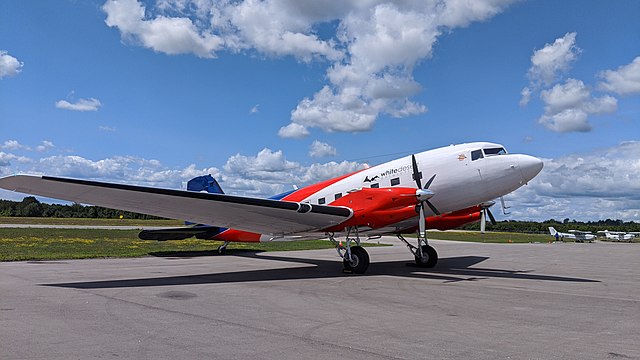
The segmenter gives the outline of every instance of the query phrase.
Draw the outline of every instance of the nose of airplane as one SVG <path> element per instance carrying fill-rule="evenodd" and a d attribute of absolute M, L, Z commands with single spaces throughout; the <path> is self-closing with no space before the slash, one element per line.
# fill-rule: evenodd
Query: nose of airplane
<path fill-rule="evenodd" d="M 543 168 L 543 161 L 535 157 L 527 155 L 520 155 L 518 160 L 519 162 L 519 167 L 521 171 L 524 178 L 525 182 L 527 182 L 534 178 Z"/>

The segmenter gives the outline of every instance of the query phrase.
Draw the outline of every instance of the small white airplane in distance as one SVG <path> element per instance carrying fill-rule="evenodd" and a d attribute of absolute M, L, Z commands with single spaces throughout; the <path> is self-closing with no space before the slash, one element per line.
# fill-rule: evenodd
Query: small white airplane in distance
<path fill-rule="evenodd" d="M 597 237 L 589 232 L 574 230 L 569 230 L 569 233 L 564 233 L 556 231 L 554 227 L 549 227 L 550 234 L 557 239 L 565 240 L 563 239 L 573 239 L 577 242 L 582 242 L 586 241 L 591 242 Z"/>
<path fill-rule="evenodd" d="M 436 250 L 427 243 L 426 232 L 427 228 L 448 228 L 479 219 L 485 203 L 514 191 L 527 183 L 541 171 L 544 162 L 532 156 L 520 154 L 508 154 L 502 145 L 488 142 L 476 142 L 438 148 L 398 159 L 266 199 L 228 195 L 224 194 L 213 178 L 203 177 L 210 192 L 183 191 L 45 176 L 14 175 L 0 179 L 0 188 L 18 192 L 164 217 L 184 220 L 197 224 L 209 224 L 177 229 L 141 232 L 140 238 L 163 240 L 193 236 L 225 242 L 221 250 L 230 242 L 261 242 L 327 238 L 334 244 L 346 270 L 356 273 L 364 273 L 369 265 L 369 255 L 360 244 L 360 236 L 375 237 L 387 234 L 396 235 L 411 251 L 418 266 L 431 267 L 436 265 L 438 258 Z M 402 235 L 417 232 L 417 245 L 410 244 Z M 338 237 L 345 237 L 345 245 L 338 241 Z"/>
<path fill-rule="evenodd" d="M 600 233 L 604 234 L 607 239 L 614 241 L 623 241 L 632 242 L 635 237 L 636 236 L 632 233 L 618 232 L 605 230 L 603 231 L 598 231 L 598 233 Z"/>

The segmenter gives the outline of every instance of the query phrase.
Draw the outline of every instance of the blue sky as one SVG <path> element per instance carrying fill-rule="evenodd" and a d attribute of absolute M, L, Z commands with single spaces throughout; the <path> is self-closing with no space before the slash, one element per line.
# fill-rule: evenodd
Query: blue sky
<path fill-rule="evenodd" d="M 513 209 L 512 219 L 571 218 L 581 220 L 612 218 L 640 221 L 640 26 L 638 1 L 435 1 L 431 2 L 345 1 L 264 1 L 235 2 L 174 0 L 28 1 L 11 0 L 0 3 L 0 175 L 34 173 L 180 188 L 190 177 L 211 172 L 228 193 L 265 196 L 357 169 L 363 163 L 375 164 L 414 152 L 455 143 L 489 140 L 504 144 L 509 151 L 544 157 L 547 166 L 536 180 L 507 198 Z M 0 198 L 21 199 L 21 195 L 2 192 Z"/>

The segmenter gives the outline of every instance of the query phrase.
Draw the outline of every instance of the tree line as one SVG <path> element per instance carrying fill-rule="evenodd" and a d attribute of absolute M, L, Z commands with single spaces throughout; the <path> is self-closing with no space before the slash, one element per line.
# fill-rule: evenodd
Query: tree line
<path fill-rule="evenodd" d="M 5 200 L 0 200 L 0 217 L 43 217 L 66 218 L 117 218 L 121 216 L 131 219 L 162 219 L 162 218 L 149 215 L 94 206 L 85 206 L 78 204 L 67 205 L 42 203 L 34 197 L 26 197 L 20 202 Z M 604 230 L 631 232 L 640 232 L 640 223 L 609 219 L 595 221 L 581 222 L 567 218 L 562 221 L 551 219 L 542 222 L 503 220 L 494 225 L 487 221 L 487 231 L 537 233 L 548 233 L 548 227 L 552 227 L 561 232 L 566 232 L 570 230 L 590 231 L 594 232 Z M 468 230 L 479 230 L 479 222 L 464 225 L 459 229 Z"/>
<path fill-rule="evenodd" d="M 151 219 L 163 219 L 154 216 L 125 211 L 118 210 L 95 206 L 85 206 L 78 204 L 69 205 L 40 203 L 35 197 L 26 197 L 20 202 L 5 200 L 0 200 L 0 217 L 40 217 L 63 218 L 119 218 L 120 216 L 130 219 L 140 219 L 144 220 Z"/>

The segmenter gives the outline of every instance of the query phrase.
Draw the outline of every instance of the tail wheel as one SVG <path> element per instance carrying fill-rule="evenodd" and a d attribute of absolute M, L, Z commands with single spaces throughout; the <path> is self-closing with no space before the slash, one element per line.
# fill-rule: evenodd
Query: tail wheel
<path fill-rule="evenodd" d="M 370 261 L 369 256 L 366 250 L 360 246 L 354 246 L 350 248 L 351 254 L 351 259 L 344 258 L 343 261 L 344 269 L 359 274 L 363 274 L 367 269 L 369 265 Z"/>
<path fill-rule="evenodd" d="M 438 256 L 436 250 L 432 247 L 428 245 L 423 245 L 421 249 L 422 249 L 422 258 L 418 255 L 415 256 L 415 261 L 418 266 L 428 268 L 432 268 L 436 265 L 438 260 Z"/>

